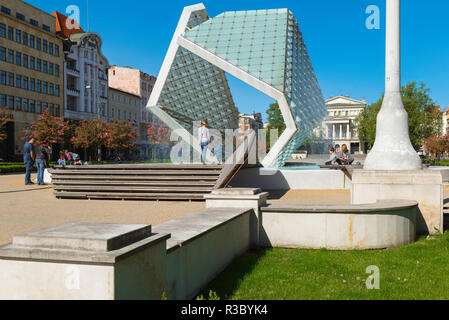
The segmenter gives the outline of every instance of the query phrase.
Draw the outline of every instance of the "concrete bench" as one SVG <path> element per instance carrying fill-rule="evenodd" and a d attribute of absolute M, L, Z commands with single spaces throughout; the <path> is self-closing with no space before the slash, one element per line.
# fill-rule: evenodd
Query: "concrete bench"
<path fill-rule="evenodd" d="M 260 233 L 260 246 L 265 247 L 275 247 L 319 249 L 324 248 L 333 250 L 374 249 L 393 248 L 412 243 L 416 237 L 416 218 L 418 207 L 417 201 L 389 201 L 363 205 L 332 206 L 314 205 L 272 205 L 261 208 L 263 218 Z"/>

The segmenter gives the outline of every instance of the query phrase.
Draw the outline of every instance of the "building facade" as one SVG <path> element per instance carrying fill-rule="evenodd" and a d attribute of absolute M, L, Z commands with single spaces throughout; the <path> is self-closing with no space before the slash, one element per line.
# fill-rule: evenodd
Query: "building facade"
<path fill-rule="evenodd" d="M 64 38 L 64 55 L 65 55 L 63 72 L 65 87 L 64 101 L 65 111 L 64 109 L 65 118 L 71 120 L 89 120 L 101 118 L 106 121 L 108 117 L 108 73 L 109 63 L 107 59 L 101 51 L 102 43 L 101 37 L 97 33 L 89 32 L 85 32 L 72 20 L 60 13 L 54 11 L 53 15 L 57 21 L 59 35 Z"/>
<path fill-rule="evenodd" d="M 141 122 L 140 105 L 140 97 L 131 93 L 120 90 L 113 88 L 109 88 L 109 107 L 108 120 L 109 122 L 115 120 L 123 121 L 127 121 L 138 127 Z"/>
<path fill-rule="evenodd" d="M 239 119 L 239 129 L 244 132 L 245 131 L 252 130 L 257 131 L 264 128 L 264 125 L 261 113 L 253 113 L 251 114 L 240 114 Z"/>
<path fill-rule="evenodd" d="M 142 158 L 154 158 L 155 154 L 154 146 L 153 146 L 148 142 L 146 132 L 146 124 L 160 125 L 162 124 L 159 119 L 146 110 L 147 105 L 156 81 L 156 78 L 140 70 L 129 67 L 121 67 L 113 65 L 109 69 L 109 84 L 110 88 L 114 88 L 122 91 L 127 92 L 140 98 L 139 105 L 139 116 L 141 120 L 139 123 L 139 146 Z"/>
<path fill-rule="evenodd" d="M 23 152 L 23 132 L 26 127 L 38 120 L 39 115 L 47 108 L 54 116 L 63 116 L 64 95 L 63 60 L 63 40 L 57 36 L 55 17 L 22 1 L 12 0 L 5 0 L 0 2 L 0 106 L 9 108 L 14 118 L 6 127 L 7 139 L 0 147 L 0 157 L 9 158 L 19 160 Z"/>
<path fill-rule="evenodd" d="M 312 153 L 327 153 L 328 147 L 331 146 L 346 144 L 352 154 L 366 154 L 366 147 L 360 140 L 356 128 L 357 125 L 356 120 L 357 116 L 365 109 L 367 105 L 364 99 L 360 101 L 353 99 L 348 96 L 338 96 L 336 97 L 332 97 L 326 101 L 326 105 L 328 114 L 321 126 L 314 131 L 316 140 L 313 144 L 314 146 Z"/>

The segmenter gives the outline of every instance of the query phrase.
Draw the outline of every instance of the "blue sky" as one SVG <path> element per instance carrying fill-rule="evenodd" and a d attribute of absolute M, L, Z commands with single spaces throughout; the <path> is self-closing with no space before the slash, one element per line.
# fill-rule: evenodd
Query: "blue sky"
<path fill-rule="evenodd" d="M 209 16 L 213 17 L 225 11 L 283 8 L 289 8 L 298 20 L 302 32 L 325 99 L 342 94 L 361 100 L 364 96 L 368 103 L 376 102 L 384 92 L 385 30 L 385 0 L 323 0 L 319 1 L 303 0 L 252 1 L 240 0 L 219 1 L 215 0 L 204 0 Z M 198 2 L 177 0 L 157 1 L 129 0 L 125 1 L 111 0 L 89 0 L 90 31 L 99 33 L 103 40 L 103 51 L 111 64 L 131 66 L 157 76 L 183 7 Z M 443 108 L 449 106 L 449 0 L 402 0 L 402 81 L 404 85 L 409 81 L 424 82 L 431 90 L 431 96 L 435 102 Z M 241 112 L 248 113 L 255 111 L 265 113 L 271 99 L 235 79 L 230 78 L 230 84 L 236 104 Z M 67 6 L 74 5 L 80 7 L 80 24 L 87 31 L 87 21 L 86 0 L 26 0 L 30 3 L 50 13 L 57 10 L 65 14 Z M 369 30 L 364 26 L 369 14 L 364 13 L 368 5 L 375 5 L 380 8 L 381 22 L 379 30 Z"/>

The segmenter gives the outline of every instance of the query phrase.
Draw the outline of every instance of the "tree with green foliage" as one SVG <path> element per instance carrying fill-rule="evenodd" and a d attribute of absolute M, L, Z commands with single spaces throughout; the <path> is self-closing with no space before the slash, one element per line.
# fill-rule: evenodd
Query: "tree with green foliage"
<path fill-rule="evenodd" d="M 268 128 L 267 126 L 268 131 L 267 135 L 268 135 L 267 139 L 268 141 L 267 145 L 271 148 L 271 139 L 270 130 L 275 129 L 273 130 L 278 130 L 278 133 L 280 137 L 284 131 L 285 131 L 286 127 L 281 111 L 277 102 L 273 104 L 271 104 L 269 108 L 266 113 L 267 113 L 268 117 Z"/>
<path fill-rule="evenodd" d="M 410 139 L 415 150 L 419 150 L 424 144 L 426 139 L 433 136 L 438 135 L 441 130 L 441 111 L 432 100 L 430 96 L 430 89 L 423 83 L 409 82 L 405 87 L 403 86 L 401 92 L 404 106 L 409 118 L 409 123 Z M 383 96 L 380 100 L 369 106 L 357 117 L 356 122 L 357 129 L 360 140 L 366 143 L 371 147 L 375 144 L 376 133 L 377 117 L 383 102 Z"/>

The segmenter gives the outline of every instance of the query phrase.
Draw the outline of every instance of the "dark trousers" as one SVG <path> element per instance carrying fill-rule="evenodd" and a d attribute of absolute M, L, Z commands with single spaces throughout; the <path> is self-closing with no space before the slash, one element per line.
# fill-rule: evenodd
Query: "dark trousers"
<path fill-rule="evenodd" d="M 30 184 L 31 182 L 31 172 L 33 168 L 34 162 L 31 160 L 29 160 L 25 162 L 26 166 L 25 183 L 26 184 Z"/>

